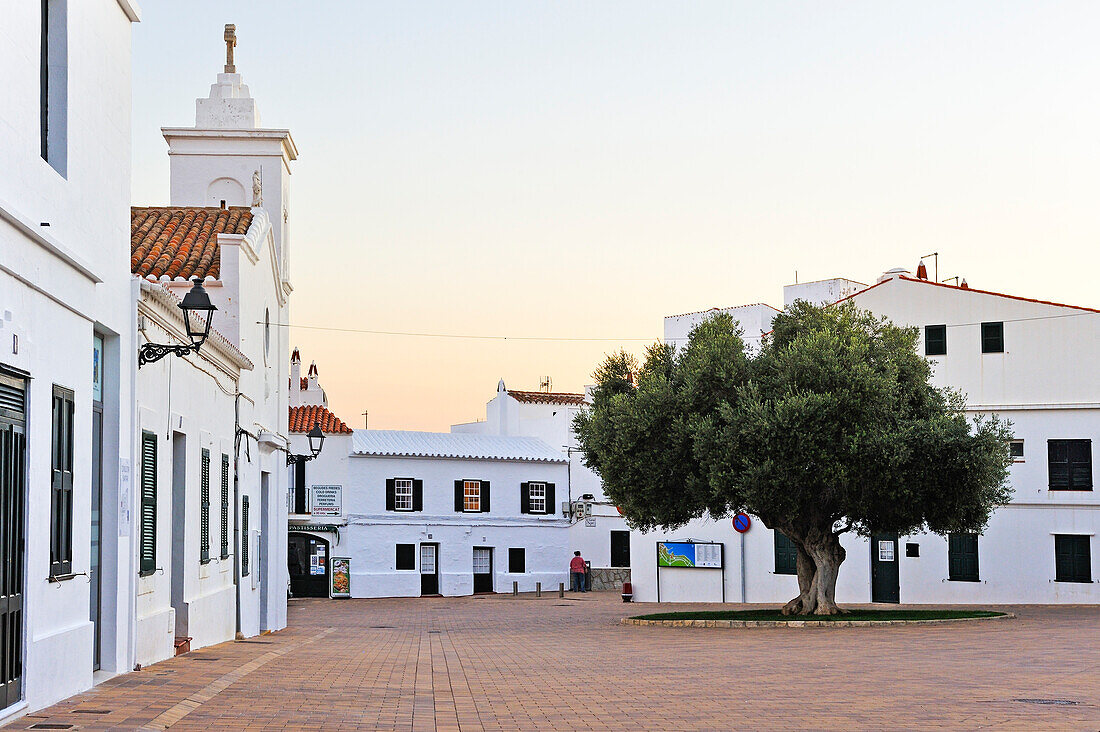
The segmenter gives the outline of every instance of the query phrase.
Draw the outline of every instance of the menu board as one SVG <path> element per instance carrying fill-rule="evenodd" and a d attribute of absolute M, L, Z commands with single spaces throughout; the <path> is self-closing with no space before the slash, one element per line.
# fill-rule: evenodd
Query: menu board
<path fill-rule="evenodd" d="M 350 558 L 342 558 L 334 557 L 331 561 L 331 597 L 350 597 Z"/>
<path fill-rule="evenodd" d="M 680 542 L 658 542 L 657 546 L 659 567 L 704 568 L 722 568 L 722 545 L 718 543 Z"/>

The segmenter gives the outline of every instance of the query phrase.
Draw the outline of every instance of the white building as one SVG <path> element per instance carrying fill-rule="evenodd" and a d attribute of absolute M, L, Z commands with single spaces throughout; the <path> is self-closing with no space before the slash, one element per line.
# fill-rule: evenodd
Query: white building
<path fill-rule="evenodd" d="M 230 56 L 207 98 L 197 99 L 195 127 L 163 129 L 171 162 L 171 206 L 131 210 L 131 258 L 140 343 L 188 343 L 175 304 L 192 286 L 191 279 L 201 279 L 217 311 L 212 314 L 213 333 L 199 352 L 180 358 L 172 355 L 141 367 L 137 381 L 135 438 L 141 453 L 136 485 L 142 510 L 136 530 L 140 560 L 137 576 L 136 661 L 143 664 L 163 659 L 174 652 L 286 627 L 285 456 L 288 450 L 286 371 L 288 304 L 290 292 L 287 231 L 290 164 L 298 155 L 288 130 L 261 128 L 256 105 L 234 67 Z M 231 28 L 227 27 L 227 42 L 236 43 Z"/>
<path fill-rule="evenodd" d="M 0 63 L 4 81 L 0 91 L 0 507 L 0 576 L 0 719 L 41 707 L 90 687 L 94 680 L 132 667 L 132 587 L 137 574 L 132 554 L 132 380 L 136 367 L 126 237 L 130 190 L 131 26 L 140 16 L 131 0 L 5 2 L 0 23 Z"/>
<path fill-rule="evenodd" d="M 838 602 L 897 601 L 912 603 L 1095 603 L 1100 601 L 1097 567 L 1100 502 L 1094 489 L 1093 444 L 1100 436 L 1100 386 L 1093 367 L 1100 357 L 1100 310 L 1052 303 L 967 287 L 939 284 L 894 268 L 869 287 L 843 279 L 785 287 L 785 304 L 801 299 L 829 303 L 837 295 L 898 324 L 919 327 L 922 336 L 919 348 L 934 364 L 934 382 L 966 393 L 969 413 L 997 414 L 1014 422 L 1016 462 L 1011 466 L 1012 501 L 997 510 L 983 535 L 875 536 L 873 543 L 847 534 L 842 542 L 848 554 L 837 584 Z M 778 603 L 797 595 L 792 553 L 785 539 L 756 521 L 742 537 L 733 530 L 730 520 L 699 519 L 677 531 L 636 534 L 631 546 L 636 600 L 649 601 L 660 600 L 725 600 Z M 656 541 L 689 540 L 720 543 L 724 551 L 724 569 L 657 568 Z"/>
<path fill-rule="evenodd" d="M 565 452 L 569 459 L 569 478 L 565 496 L 560 497 L 562 516 L 570 520 L 571 527 L 569 539 L 571 549 L 580 551 L 591 567 L 591 584 L 594 589 L 620 590 L 623 582 L 630 581 L 630 533 L 625 521 L 604 493 L 599 475 L 584 465 L 572 426 L 577 412 L 590 402 L 588 394 L 576 393 L 508 390 L 500 379 L 495 397 L 487 403 L 486 420 L 452 425 L 452 433 L 528 436 L 536 437 Z"/>

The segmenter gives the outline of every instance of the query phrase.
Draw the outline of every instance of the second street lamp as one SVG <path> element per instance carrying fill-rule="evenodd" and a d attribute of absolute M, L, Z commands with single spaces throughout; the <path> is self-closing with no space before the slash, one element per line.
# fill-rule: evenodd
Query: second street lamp
<path fill-rule="evenodd" d="M 287 457 L 287 465 L 307 462 L 317 457 L 321 452 L 325 438 L 323 431 L 320 428 L 316 422 L 307 434 L 311 455 L 301 455 L 293 454 L 288 452 Z"/>

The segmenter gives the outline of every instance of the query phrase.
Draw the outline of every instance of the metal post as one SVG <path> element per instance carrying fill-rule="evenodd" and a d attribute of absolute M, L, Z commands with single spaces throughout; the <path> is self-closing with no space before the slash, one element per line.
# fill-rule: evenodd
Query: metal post
<path fill-rule="evenodd" d="M 559 582 L 559 598 L 564 598 L 564 584 L 563 582 Z"/>
<path fill-rule="evenodd" d="M 518 596 L 518 581 L 513 581 L 513 593 L 512 591 L 513 596 Z"/>
<path fill-rule="evenodd" d="M 541 597 L 541 582 L 536 582 L 536 597 L 539 598 Z"/>
<path fill-rule="evenodd" d="M 740 560 L 741 568 L 740 572 L 741 588 L 741 604 L 747 603 L 746 575 L 745 540 L 745 532 L 740 532 Z"/>

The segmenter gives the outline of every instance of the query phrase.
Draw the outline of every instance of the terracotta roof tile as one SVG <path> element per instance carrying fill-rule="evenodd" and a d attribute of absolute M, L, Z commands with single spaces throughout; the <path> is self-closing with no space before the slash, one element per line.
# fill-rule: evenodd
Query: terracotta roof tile
<path fill-rule="evenodd" d="M 323 432 L 337 434 L 351 434 L 353 430 L 326 408 L 318 405 L 304 405 L 289 407 L 289 432 L 306 433 L 317 423 Z"/>
<path fill-rule="evenodd" d="M 225 209 L 214 207 L 132 207 L 131 212 L 131 269 L 133 274 L 145 277 L 159 278 L 165 276 L 172 278 L 220 277 L 220 254 L 217 242 L 217 233 L 244 235 L 252 222 L 252 211 L 246 207 L 232 207 Z"/>
<path fill-rule="evenodd" d="M 541 392 L 519 391 L 508 390 L 507 393 L 521 403 L 583 405 L 585 402 L 584 394 L 572 393 L 553 393 Z"/>

